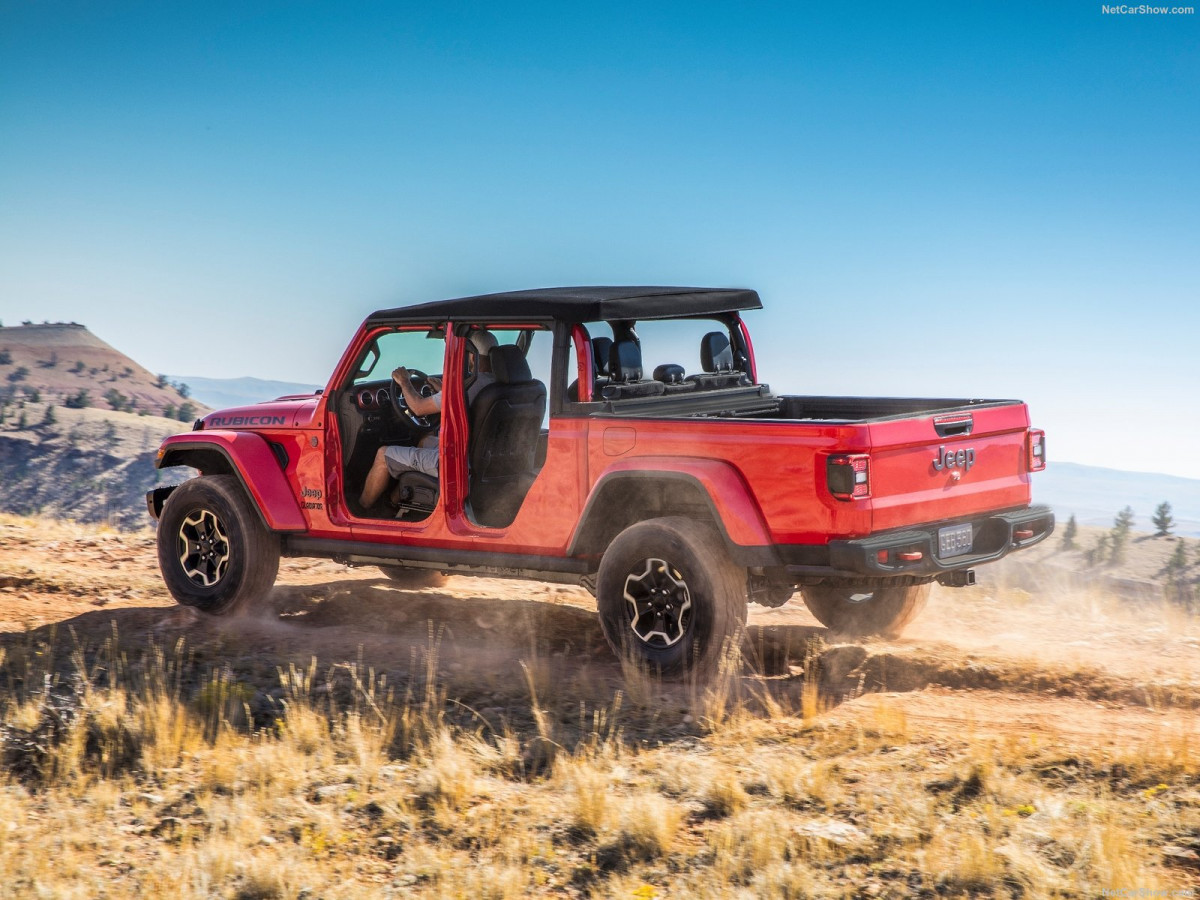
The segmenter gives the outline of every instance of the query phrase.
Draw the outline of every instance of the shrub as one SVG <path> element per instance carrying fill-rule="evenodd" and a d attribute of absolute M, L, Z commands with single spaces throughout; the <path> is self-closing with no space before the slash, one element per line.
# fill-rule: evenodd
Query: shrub
<path fill-rule="evenodd" d="M 125 411 L 130 409 L 130 403 L 127 397 L 115 388 L 111 388 L 105 393 L 104 398 L 109 404 L 112 409 L 119 411 Z"/>
<path fill-rule="evenodd" d="M 82 409 L 90 406 L 90 393 L 86 390 L 82 389 L 74 394 L 70 395 L 65 399 L 64 404 L 65 408 L 78 409 Z"/>
<path fill-rule="evenodd" d="M 1065 527 L 1061 546 L 1063 550 L 1073 550 L 1077 547 L 1075 539 L 1078 532 L 1078 528 L 1075 515 L 1072 513 Z"/>
<path fill-rule="evenodd" d="M 1110 560 L 1114 565 L 1124 562 L 1130 532 L 1134 522 L 1135 516 L 1134 512 L 1130 506 L 1125 506 L 1114 519 L 1114 526 L 1111 532 L 1111 553 Z"/>

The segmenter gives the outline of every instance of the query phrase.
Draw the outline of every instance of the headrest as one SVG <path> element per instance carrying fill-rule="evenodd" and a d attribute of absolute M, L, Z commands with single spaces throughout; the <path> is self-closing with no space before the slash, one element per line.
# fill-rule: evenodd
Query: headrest
<path fill-rule="evenodd" d="M 622 383 L 640 381 L 642 377 L 642 364 L 640 348 L 634 340 L 618 340 L 612 344 L 609 356 L 609 374 L 613 381 Z"/>
<path fill-rule="evenodd" d="M 702 339 L 700 352 L 702 369 L 708 373 L 732 371 L 734 367 L 733 355 L 727 334 L 720 332 L 711 332 L 704 335 Z"/>
<path fill-rule="evenodd" d="M 592 344 L 593 362 L 596 376 L 607 376 L 609 373 L 609 357 L 613 341 L 607 337 L 600 336 L 592 339 Z"/>
<path fill-rule="evenodd" d="M 661 382 L 665 384 L 679 384 L 684 382 L 685 369 L 681 366 L 676 364 L 661 364 L 654 369 L 653 376 L 653 380 Z"/>
<path fill-rule="evenodd" d="M 504 384 L 515 384 L 532 380 L 532 375 L 526 359 L 520 347 L 514 344 L 505 344 L 494 347 L 489 354 L 489 360 L 492 372 L 498 382 Z"/>
<path fill-rule="evenodd" d="M 477 354 L 481 356 L 487 356 L 493 348 L 498 345 L 497 339 L 489 332 L 485 330 L 472 330 L 467 336 L 467 338 Z"/>

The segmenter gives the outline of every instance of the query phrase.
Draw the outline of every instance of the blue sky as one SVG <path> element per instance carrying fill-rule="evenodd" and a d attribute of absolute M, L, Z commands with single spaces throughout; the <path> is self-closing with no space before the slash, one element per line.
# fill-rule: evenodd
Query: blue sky
<path fill-rule="evenodd" d="M 1200 15 L 1104 15 L 1100 2 L 961 4 L 677 4 L 119 3 L 0 0 L 0 320 L 76 320 L 156 372 L 322 382 L 359 321 L 374 308 L 484 291 L 579 283 L 683 283 L 757 287 L 767 309 L 750 317 L 763 378 L 787 393 L 1021 397 L 1048 433 L 1051 458 L 1200 478 Z"/>

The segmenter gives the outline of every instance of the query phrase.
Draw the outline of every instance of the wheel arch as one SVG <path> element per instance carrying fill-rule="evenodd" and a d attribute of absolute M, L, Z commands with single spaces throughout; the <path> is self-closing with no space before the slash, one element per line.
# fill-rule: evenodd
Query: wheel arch
<path fill-rule="evenodd" d="M 721 536 L 732 559 L 740 566 L 775 566 L 780 562 L 758 505 L 740 474 L 728 463 L 705 460 L 656 460 L 630 460 L 612 467 L 599 478 L 591 490 L 568 548 L 570 556 L 600 556 L 619 532 L 638 522 L 668 516 L 681 516 L 708 522 Z"/>
<path fill-rule="evenodd" d="M 299 532 L 307 530 L 307 525 L 293 491 L 281 466 L 281 461 L 263 436 L 248 432 L 214 432 L 205 432 L 203 437 L 191 434 L 168 437 L 159 450 L 155 468 L 186 466 L 196 469 L 203 475 L 231 475 L 236 478 L 265 526 L 273 532 Z M 175 488 L 157 488 L 146 495 L 151 516 L 158 517 L 167 498 Z"/>

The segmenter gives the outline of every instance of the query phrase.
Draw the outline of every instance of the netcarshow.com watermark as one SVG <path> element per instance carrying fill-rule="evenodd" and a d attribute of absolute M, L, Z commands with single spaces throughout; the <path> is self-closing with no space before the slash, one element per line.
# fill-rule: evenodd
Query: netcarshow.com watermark
<path fill-rule="evenodd" d="M 1190 888 L 1174 889 L 1159 889 L 1139 888 L 1123 889 L 1101 889 L 1100 897 L 1125 898 L 1196 898 L 1196 892 Z"/>
<path fill-rule="evenodd" d="M 1155 6 L 1146 4 L 1138 5 L 1114 5 L 1102 4 L 1101 8 L 1102 14 L 1109 15 L 1195 15 L 1195 6 Z"/>

